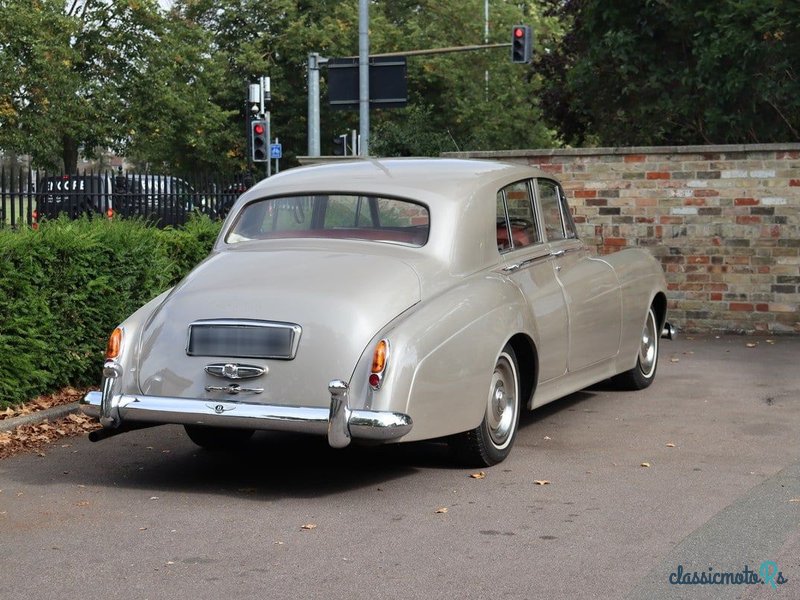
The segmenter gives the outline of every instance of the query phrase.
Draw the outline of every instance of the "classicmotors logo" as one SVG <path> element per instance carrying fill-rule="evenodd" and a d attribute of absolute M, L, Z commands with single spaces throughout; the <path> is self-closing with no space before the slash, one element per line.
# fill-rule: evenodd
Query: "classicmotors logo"
<path fill-rule="evenodd" d="M 775 561 L 768 560 L 761 563 L 757 571 L 751 570 L 746 564 L 742 570 L 737 572 L 717 570 L 710 566 L 707 571 L 685 571 L 683 565 L 678 565 L 677 569 L 669 575 L 669 583 L 673 585 L 768 585 L 773 589 L 790 581 L 783 576 Z"/>

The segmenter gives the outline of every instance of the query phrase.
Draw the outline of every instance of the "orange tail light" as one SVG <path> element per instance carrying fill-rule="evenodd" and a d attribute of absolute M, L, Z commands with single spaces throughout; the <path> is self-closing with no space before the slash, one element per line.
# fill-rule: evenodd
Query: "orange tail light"
<path fill-rule="evenodd" d="M 108 360 L 116 359 L 121 353 L 123 338 L 123 331 L 121 328 L 117 327 L 112 333 L 108 341 L 105 354 L 105 358 Z"/>

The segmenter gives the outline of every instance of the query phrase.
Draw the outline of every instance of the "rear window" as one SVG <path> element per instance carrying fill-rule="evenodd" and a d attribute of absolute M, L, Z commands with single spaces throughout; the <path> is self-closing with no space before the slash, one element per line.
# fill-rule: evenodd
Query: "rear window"
<path fill-rule="evenodd" d="M 225 241 L 230 244 L 257 239 L 292 238 L 328 238 L 365 240 L 421 246 L 427 242 L 429 230 L 429 213 L 427 207 L 412 201 L 381 197 L 345 194 L 317 194 L 305 196 L 296 196 L 264 199 L 245 205 Z"/>

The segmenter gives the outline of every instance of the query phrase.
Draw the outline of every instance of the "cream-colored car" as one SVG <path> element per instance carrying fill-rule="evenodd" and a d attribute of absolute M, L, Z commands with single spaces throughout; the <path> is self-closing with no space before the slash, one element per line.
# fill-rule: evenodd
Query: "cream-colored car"
<path fill-rule="evenodd" d="M 487 466 L 503 460 L 512 448 L 522 408 L 532 409 L 612 376 L 624 388 L 645 389 L 655 378 L 660 335 L 667 335 L 665 281 L 659 263 L 645 251 L 631 248 L 606 257 L 592 257 L 577 235 L 561 186 L 544 171 L 498 162 L 438 159 L 395 159 L 356 161 L 292 169 L 257 184 L 237 200 L 209 257 L 176 287 L 151 301 L 121 324 L 110 339 L 101 391 L 87 394 L 82 410 L 99 418 L 104 428 L 93 435 L 94 440 L 149 425 L 182 423 L 193 442 L 211 449 L 244 443 L 255 430 L 283 430 L 325 435 L 332 447 L 344 447 L 352 440 L 384 443 L 446 438 L 462 462 Z"/>

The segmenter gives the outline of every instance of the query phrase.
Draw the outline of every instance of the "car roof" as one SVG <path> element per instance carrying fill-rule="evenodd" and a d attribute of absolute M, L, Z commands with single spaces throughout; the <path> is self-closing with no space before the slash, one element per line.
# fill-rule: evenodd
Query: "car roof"
<path fill-rule="evenodd" d="M 245 201 L 258 196 L 321 191 L 372 192 L 416 197 L 420 199 L 432 195 L 442 198 L 465 198 L 485 187 L 499 181 L 547 176 L 544 172 L 528 166 L 495 161 L 440 158 L 389 158 L 385 159 L 353 159 L 322 164 L 317 164 L 291 169 L 260 182 L 246 193 Z"/>

